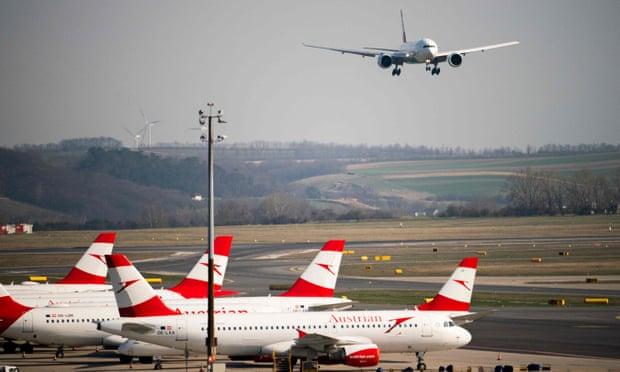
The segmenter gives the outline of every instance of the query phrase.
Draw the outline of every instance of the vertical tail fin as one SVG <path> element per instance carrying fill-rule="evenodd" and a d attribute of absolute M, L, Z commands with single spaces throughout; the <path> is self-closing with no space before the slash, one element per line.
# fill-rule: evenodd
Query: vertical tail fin
<path fill-rule="evenodd" d="M 178 293 L 185 298 L 208 298 L 208 248 L 200 259 L 184 279 L 178 284 L 168 290 Z M 226 291 L 222 290 L 223 281 L 228 261 L 233 238 L 232 236 L 217 236 L 214 241 L 214 254 L 213 258 L 214 268 L 214 291 L 216 296 L 229 295 L 238 293 L 233 291 Z"/>
<path fill-rule="evenodd" d="M 98 235 L 91 245 L 72 269 L 61 281 L 56 284 L 104 284 L 107 274 L 107 267 L 105 261 L 104 256 L 112 253 L 116 235 L 116 232 L 106 232 Z"/>
<path fill-rule="evenodd" d="M 17 320 L 24 314 L 33 308 L 23 305 L 15 300 L 0 283 L 0 335 L 7 329 Z"/>
<path fill-rule="evenodd" d="M 303 297 L 333 297 L 342 258 L 342 254 L 345 244 L 345 240 L 329 240 L 323 247 L 311 263 L 288 291 L 284 292 L 279 296 L 292 297 L 290 296 Z"/>
<path fill-rule="evenodd" d="M 157 295 L 151 286 L 125 256 L 121 254 L 105 255 L 105 257 L 109 270 L 116 301 L 121 317 L 138 317 L 155 316 L 174 315 L 178 313 L 170 309 Z"/>
<path fill-rule="evenodd" d="M 417 306 L 417 310 L 450 311 L 469 311 L 470 304 L 473 291 L 478 261 L 478 257 L 469 257 L 463 259 L 457 268 L 435 297 L 430 302 Z"/>
<path fill-rule="evenodd" d="M 401 19 L 402 37 L 403 44 L 407 42 L 406 34 L 405 30 L 404 17 L 402 9 L 400 11 Z"/>

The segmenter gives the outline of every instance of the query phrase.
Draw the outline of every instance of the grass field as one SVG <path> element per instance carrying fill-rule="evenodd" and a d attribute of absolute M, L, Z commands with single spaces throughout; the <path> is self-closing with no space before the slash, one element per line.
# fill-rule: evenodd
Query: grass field
<path fill-rule="evenodd" d="M 553 156 L 526 158 L 469 159 L 419 161 L 385 162 L 354 164 L 347 167 L 348 175 L 356 175 L 355 182 L 372 187 L 378 192 L 383 194 L 398 193 L 400 189 L 433 194 L 440 199 L 467 200 L 473 197 L 494 197 L 502 193 L 508 177 L 527 167 L 537 170 L 555 171 L 565 177 L 569 177 L 574 173 L 586 168 L 594 174 L 611 178 L 620 166 L 620 153 L 603 153 L 601 154 L 583 154 L 572 156 Z M 319 180 L 314 179 L 316 183 L 320 184 Z"/>
<path fill-rule="evenodd" d="M 620 215 L 598 215 L 592 216 L 522 217 L 490 218 L 433 218 L 427 217 L 373 221 L 295 224 L 291 225 L 259 225 L 215 226 L 216 235 L 234 235 L 234 243 L 268 243 L 287 242 L 291 243 L 322 242 L 331 239 L 344 239 L 351 242 L 384 241 L 398 242 L 405 241 L 424 241 L 527 238 L 532 240 L 548 238 L 585 238 L 620 237 Z M 115 246 L 121 248 L 137 246 L 183 246 L 204 245 L 207 238 L 207 227 L 118 230 Z M 0 235 L 0 251 L 7 249 L 20 249 L 27 253 L 27 248 L 64 248 L 87 247 L 100 231 L 62 231 L 38 232 L 28 235 Z M 613 231 L 609 231 L 609 225 L 614 226 Z"/>

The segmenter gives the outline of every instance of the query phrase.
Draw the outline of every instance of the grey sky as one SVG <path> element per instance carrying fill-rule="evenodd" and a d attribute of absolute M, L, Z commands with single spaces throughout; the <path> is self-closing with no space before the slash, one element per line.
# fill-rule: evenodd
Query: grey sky
<path fill-rule="evenodd" d="M 14 1 L 0 0 L 0 105 L 1 123 L 0 146 L 55 142 L 66 138 L 110 136 L 132 145 L 124 127 L 137 131 L 143 124 L 140 109 L 158 123 L 153 129 L 153 142 L 198 142 L 197 133 L 186 128 L 197 127 L 197 110 L 210 101 L 225 111 L 228 124 L 217 132 L 228 134 L 228 142 L 275 141 L 311 141 L 358 144 L 400 144 L 481 148 L 506 146 L 523 148 L 527 145 L 595 143 L 620 143 L 620 1 L 539 1 L 313 1 Z M 405 65 L 399 78 L 378 67 L 375 60 L 302 47 L 301 42 L 355 49 L 366 46 L 397 47 L 401 42 L 399 10 L 404 10 L 408 38 L 431 37 L 442 50 L 466 48 L 519 39 L 521 45 L 468 55 L 459 69 L 443 64 L 440 77 L 433 77 L 420 65 Z"/>

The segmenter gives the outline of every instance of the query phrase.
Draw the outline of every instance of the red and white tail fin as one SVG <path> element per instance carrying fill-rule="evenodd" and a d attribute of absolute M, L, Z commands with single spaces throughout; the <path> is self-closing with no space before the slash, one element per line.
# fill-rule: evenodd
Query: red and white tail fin
<path fill-rule="evenodd" d="M 208 298 L 208 248 L 200 259 L 184 279 L 177 285 L 168 290 L 178 293 L 185 298 Z M 214 256 L 213 254 L 214 272 L 214 296 L 238 294 L 238 292 L 222 290 L 222 287 L 233 238 L 232 236 L 217 236 L 214 241 Z"/>
<path fill-rule="evenodd" d="M 24 314 L 32 309 L 32 308 L 21 304 L 13 299 L 13 298 L 4 287 L 5 286 L 0 285 L 0 336 L 7 329 L 17 320 Z"/>
<path fill-rule="evenodd" d="M 417 310 L 448 311 L 469 311 L 474 285 L 478 261 L 478 257 L 469 257 L 463 259 L 457 268 L 435 297 L 430 302 L 417 306 Z"/>
<path fill-rule="evenodd" d="M 179 313 L 169 308 L 157 295 L 151 286 L 125 256 L 121 254 L 105 255 L 105 258 L 108 266 L 117 305 L 119 309 L 119 312 L 122 317 L 135 317 L 158 316 L 175 315 Z"/>
<path fill-rule="evenodd" d="M 342 254 L 345 244 L 345 240 L 329 240 L 323 247 L 311 263 L 288 291 L 284 292 L 280 296 L 293 297 L 333 297 L 342 258 Z"/>
<path fill-rule="evenodd" d="M 68 274 L 60 281 L 56 284 L 104 284 L 107 274 L 107 268 L 104 256 L 112 253 L 116 235 L 116 232 L 106 232 L 100 234 L 93 242 L 84 254 Z"/>

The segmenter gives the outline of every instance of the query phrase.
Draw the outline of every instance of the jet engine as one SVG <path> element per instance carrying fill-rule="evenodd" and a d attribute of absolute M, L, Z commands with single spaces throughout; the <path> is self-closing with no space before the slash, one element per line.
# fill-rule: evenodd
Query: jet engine
<path fill-rule="evenodd" d="M 458 67 L 462 64 L 463 60 L 463 56 L 461 54 L 457 53 L 453 53 L 449 55 L 448 54 L 447 60 L 450 66 L 454 67 Z"/>
<path fill-rule="evenodd" d="M 326 364 L 337 362 L 343 363 L 346 365 L 356 367 L 369 367 L 378 365 L 380 358 L 380 352 L 379 347 L 375 344 L 359 344 L 355 345 L 346 345 L 338 348 L 328 353 L 325 361 L 324 358 L 319 358 L 319 361 Z"/>
<path fill-rule="evenodd" d="M 384 54 L 380 54 L 378 55 L 377 56 L 377 62 L 378 66 L 384 69 L 385 69 L 389 68 L 392 64 L 392 58 L 390 55 Z"/>

